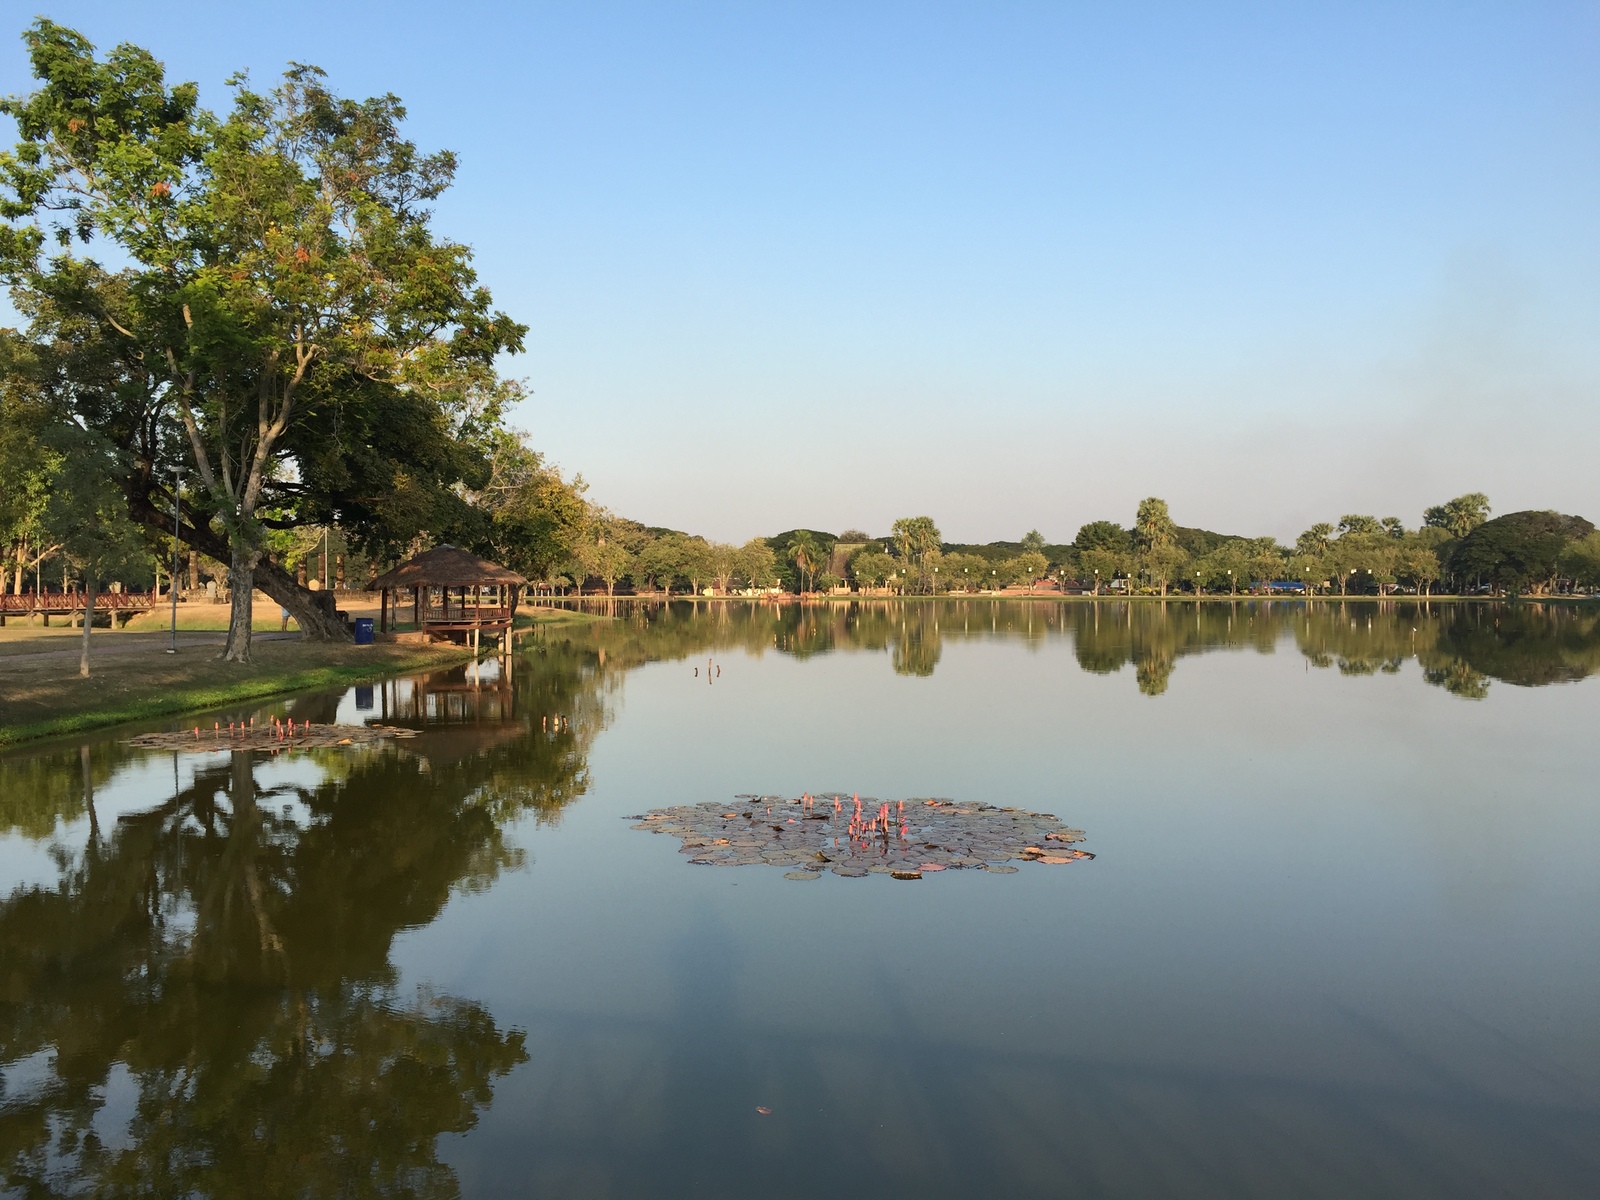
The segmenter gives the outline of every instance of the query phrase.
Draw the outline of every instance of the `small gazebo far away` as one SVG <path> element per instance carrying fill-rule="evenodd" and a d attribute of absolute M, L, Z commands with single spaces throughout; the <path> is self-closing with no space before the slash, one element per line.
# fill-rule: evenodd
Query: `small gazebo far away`
<path fill-rule="evenodd" d="M 466 641 L 476 645 L 482 633 L 493 633 L 508 639 L 521 589 L 527 580 L 510 569 L 484 559 L 447 543 L 423 552 L 373 580 L 366 589 L 381 593 L 380 632 L 399 632 L 405 607 L 400 593 L 410 592 L 410 630 L 426 637 Z M 391 616 L 391 592 L 395 594 Z"/>

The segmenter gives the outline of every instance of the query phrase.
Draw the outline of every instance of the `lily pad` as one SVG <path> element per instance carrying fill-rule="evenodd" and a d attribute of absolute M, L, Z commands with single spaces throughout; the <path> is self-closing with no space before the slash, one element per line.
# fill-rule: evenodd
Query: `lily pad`
<path fill-rule="evenodd" d="M 1017 872 L 1008 860 L 1057 865 L 1093 860 L 1092 853 L 1072 847 L 1086 836 L 1049 814 L 939 798 L 886 802 L 852 793 L 807 793 L 796 799 L 762 795 L 746 810 L 729 811 L 727 804 L 714 801 L 659 810 L 629 817 L 636 829 L 679 837 L 682 852 L 698 865 L 768 865 L 786 869 L 786 878 L 812 879 L 824 868 L 849 879 L 877 873 L 904 879 L 922 878 L 925 872 L 978 869 L 1000 874 Z"/>

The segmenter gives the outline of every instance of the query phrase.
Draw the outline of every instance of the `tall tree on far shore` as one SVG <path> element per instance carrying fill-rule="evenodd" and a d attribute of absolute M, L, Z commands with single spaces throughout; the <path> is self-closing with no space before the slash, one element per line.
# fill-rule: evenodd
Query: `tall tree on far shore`
<path fill-rule="evenodd" d="M 1377 535 L 1384 533 L 1383 527 L 1376 517 L 1359 514 L 1346 514 L 1340 517 L 1338 527 L 1341 537 L 1352 535 L 1360 536 Z"/>
<path fill-rule="evenodd" d="M 920 591 L 924 587 L 931 591 L 933 582 L 926 569 L 932 565 L 928 560 L 930 555 L 940 551 L 943 536 L 930 516 L 899 518 L 893 523 L 892 532 L 899 555 L 904 562 L 909 577 Z"/>
<path fill-rule="evenodd" d="M 1171 518 L 1168 506 L 1164 500 L 1154 497 L 1150 497 L 1141 501 L 1138 507 L 1133 532 L 1137 548 L 1143 551 L 1157 546 L 1174 542 L 1176 538 L 1176 527 Z"/>
<path fill-rule="evenodd" d="M 1441 505 L 1433 506 L 1425 510 L 1423 519 L 1424 525 L 1441 528 L 1449 532 L 1452 537 L 1463 538 L 1488 519 L 1491 509 L 1488 498 L 1485 494 L 1475 492 L 1462 495 Z"/>
<path fill-rule="evenodd" d="M 801 574 L 801 592 L 811 591 L 811 580 L 825 563 L 825 552 L 819 540 L 809 532 L 803 530 L 793 535 L 787 555 Z"/>
<path fill-rule="evenodd" d="M 1132 531 L 1140 565 L 1158 587 L 1161 595 L 1166 596 L 1173 574 L 1182 567 L 1186 557 L 1176 541 L 1176 529 L 1165 500 L 1150 496 L 1139 503 Z"/>

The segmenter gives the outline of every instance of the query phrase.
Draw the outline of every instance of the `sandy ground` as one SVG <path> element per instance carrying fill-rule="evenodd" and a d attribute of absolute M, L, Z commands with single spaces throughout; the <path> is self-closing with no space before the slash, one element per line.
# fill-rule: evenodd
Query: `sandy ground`
<path fill-rule="evenodd" d="M 178 630 L 227 630 L 231 606 L 221 603 L 180 602 L 178 606 Z M 52 635 L 69 630 L 68 618 L 61 616 L 53 617 L 49 629 L 37 624 L 30 626 L 26 618 L 11 616 L 0 634 L 0 644 L 21 635 Z M 336 607 L 352 616 L 378 616 L 379 597 L 362 591 L 336 594 Z M 117 633 L 162 630 L 170 629 L 171 606 L 164 603 L 153 611 L 139 615 L 118 628 Z M 282 624 L 282 610 L 276 602 L 258 592 L 253 605 L 253 624 L 256 631 L 278 630 Z M 97 624 L 95 636 L 111 631 Z M 292 620 L 289 627 L 292 631 L 296 626 Z"/>

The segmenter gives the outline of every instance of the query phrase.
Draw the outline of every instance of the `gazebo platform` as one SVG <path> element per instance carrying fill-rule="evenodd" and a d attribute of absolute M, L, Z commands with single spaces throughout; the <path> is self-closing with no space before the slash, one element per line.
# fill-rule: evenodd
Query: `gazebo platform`
<path fill-rule="evenodd" d="M 516 572 L 448 544 L 429 549 L 375 579 L 366 590 L 381 592 L 379 632 L 402 632 L 409 606 L 409 631 L 435 639 L 476 644 L 485 632 L 503 638 L 509 634 L 522 587 L 527 581 Z M 408 607 L 401 598 L 403 592 L 410 592 Z"/>

